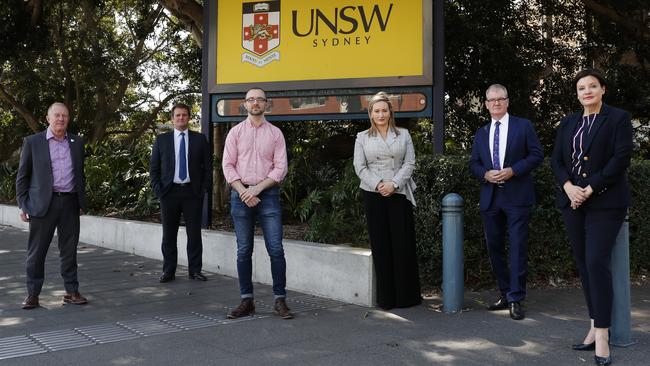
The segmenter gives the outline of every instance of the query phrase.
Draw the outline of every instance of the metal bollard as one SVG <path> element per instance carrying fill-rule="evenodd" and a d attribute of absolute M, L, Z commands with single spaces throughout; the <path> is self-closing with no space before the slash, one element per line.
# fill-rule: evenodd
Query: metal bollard
<path fill-rule="evenodd" d="M 459 195 L 455 193 L 450 193 L 445 196 L 442 201 L 443 253 L 443 282 L 442 286 L 443 304 L 443 311 L 446 313 L 452 313 L 461 311 L 463 306 L 464 294 L 464 267 L 463 244 L 464 239 L 463 232 L 463 198 Z"/>
<path fill-rule="evenodd" d="M 631 338 L 631 312 L 630 289 L 629 262 L 629 218 L 627 215 L 617 237 L 616 242 L 613 248 L 610 266 L 612 277 L 613 294 L 612 311 L 612 322 L 610 330 L 610 344 L 620 347 L 628 347 L 635 343 Z"/>

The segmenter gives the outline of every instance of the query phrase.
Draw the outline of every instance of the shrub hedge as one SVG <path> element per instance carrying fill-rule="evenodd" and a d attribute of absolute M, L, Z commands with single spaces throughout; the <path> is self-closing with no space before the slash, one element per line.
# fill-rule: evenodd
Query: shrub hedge
<path fill-rule="evenodd" d="M 464 243 L 466 283 L 473 287 L 493 286 L 494 282 L 483 236 L 482 223 L 479 214 L 479 184 L 470 174 L 468 168 L 468 156 L 427 156 L 419 158 L 414 179 L 418 185 L 416 196 L 418 206 L 415 210 L 418 254 L 420 261 L 420 270 L 423 281 L 428 284 L 439 285 L 441 281 L 442 269 L 442 235 L 441 202 L 443 197 L 450 192 L 458 193 L 464 200 Z M 529 252 L 529 281 L 556 281 L 575 277 L 575 269 L 568 241 L 559 211 L 554 206 L 554 188 L 553 177 L 548 159 L 534 172 L 537 204 L 533 209 L 530 227 Z M 630 224 L 630 267 L 633 274 L 645 273 L 650 265 L 650 224 L 650 198 L 643 194 L 650 179 L 650 161 L 633 160 L 628 175 L 632 189 L 633 203 L 629 210 Z"/>
<path fill-rule="evenodd" d="M 418 251 L 422 282 L 436 287 L 441 283 L 442 262 L 441 200 L 447 193 L 456 192 L 464 198 L 464 245 L 466 282 L 470 288 L 495 286 L 484 242 L 478 204 L 479 184 L 470 174 L 468 168 L 468 155 L 431 156 L 419 155 L 414 178 L 417 184 L 415 218 Z M 149 144 L 128 148 L 112 144 L 101 144 L 89 150 L 86 169 L 90 213 L 137 219 L 149 216 L 157 212 L 158 206 L 148 181 L 148 168 Z M 290 211 L 309 224 L 308 240 L 366 246 L 368 242 L 357 178 L 349 160 L 335 167 L 334 173 L 325 175 L 326 166 L 306 169 L 322 179 L 331 174 L 331 182 L 311 191 L 305 198 L 293 198 L 296 202 L 291 207 L 292 187 L 307 183 L 302 179 L 292 179 L 290 175 L 283 186 L 285 208 L 294 207 Z M 570 249 L 559 211 L 554 206 L 553 176 L 547 159 L 535 172 L 537 203 L 533 210 L 530 228 L 529 253 L 529 281 L 555 281 L 576 277 Z M 650 179 L 650 160 L 633 160 L 628 174 L 632 190 L 633 204 L 630 208 L 630 266 L 632 274 L 642 274 L 650 270 L 650 224 L 650 197 L 644 194 Z M 15 168 L 3 165 L 0 173 L 0 202 L 15 203 Z"/>

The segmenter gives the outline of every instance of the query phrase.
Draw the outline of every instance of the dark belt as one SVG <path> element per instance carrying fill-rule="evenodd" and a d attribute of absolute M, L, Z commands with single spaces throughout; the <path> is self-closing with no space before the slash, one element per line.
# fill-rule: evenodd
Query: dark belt
<path fill-rule="evenodd" d="M 183 187 L 190 186 L 191 184 L 191 182 L 187 182 L 189 183 L 173 183 L 173 186 Z"/>
<path fill-rule="evenodd" d="M 52 192 L 53 196 L 63 196 L 76 195 L 76 192 Z"/>
<path fill-rule="evenodd" d="M 497 183 L 493 184 L 495 185 L 495 187 L 499 188 L 503 188 L 505 186 L 505 182 L 503 183 Z"/>

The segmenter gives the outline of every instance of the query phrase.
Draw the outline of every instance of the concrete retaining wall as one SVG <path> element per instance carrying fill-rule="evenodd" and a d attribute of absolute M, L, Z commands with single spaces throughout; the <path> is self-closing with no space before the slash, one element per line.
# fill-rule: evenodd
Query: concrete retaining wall
<path fill-rule="evenodd" d="M 372 306 L 374 301 L 374 286 L 372 260 L 370 250 L 291 240 L 283 240 L 287 266 L 287 287 L 292 290 L 365 306 Z M 162 227 L 158 224 L 85 215 L 81 217 L 80 242 L 130 253 L 141 256 L 162 260 L 161 246 Z M 233 233 L 209 230 L 203 230 L 203 267 L 207 271 L 237 278 L 236 261 L 236 241 Z M 255 237 L 255 247 L 253 257 L 253 281 L 265 284 L 272 284 L 269 260 L 262 237 Z M 17 206 L 0 205 L 0 224 L 24 229 L 28 229 L 28 224 L 20 221 Z M 185 227 L 179 229 L 178 251 L 179 255 L 178 264 L 187 265 Z"/>

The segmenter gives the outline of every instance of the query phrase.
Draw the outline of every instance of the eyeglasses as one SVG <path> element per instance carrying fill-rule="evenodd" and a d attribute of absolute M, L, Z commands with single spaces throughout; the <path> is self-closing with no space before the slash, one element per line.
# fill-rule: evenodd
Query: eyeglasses
<path fill-rule="evenodd" d="M 252 104 L 253 103 L 257 102 L 258 103 L 262 103 L 267 101 L 267 99 L 262 97 L 253 98 L 251 97 L 252 98 L 247 98 L 245 101 Z"/>
<path fill-rule="evenodd" d="M 508 100 L 508 97 L 501 97 L 499 98 L 493 98 L 485 100 L 489 103 L 502 102 Z"/>

